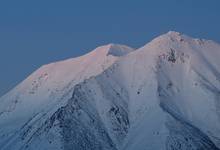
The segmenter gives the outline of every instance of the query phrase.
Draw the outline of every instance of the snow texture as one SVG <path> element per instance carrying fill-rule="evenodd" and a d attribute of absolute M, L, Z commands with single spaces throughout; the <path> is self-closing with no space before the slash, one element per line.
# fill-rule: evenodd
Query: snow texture
<path fill-rule="evenodd" d="M 220 63 L 219 59 L 220 55 L 220 45 L 210 40 L 196 39 L 180 33 L 171 31 L 156 38 L 144 46 L 136 50 L 123 45 L 111 44 L 100 47 L 89 53 L 80 57 L 58 62 L 43 66 L 31 75 L 19 85 L 0 99 L 0 150 L 12 150 L 16 149 L 25 150 L 44 150 L 48 149 L 61 150 L 171 150 L 220 150 Z"/>

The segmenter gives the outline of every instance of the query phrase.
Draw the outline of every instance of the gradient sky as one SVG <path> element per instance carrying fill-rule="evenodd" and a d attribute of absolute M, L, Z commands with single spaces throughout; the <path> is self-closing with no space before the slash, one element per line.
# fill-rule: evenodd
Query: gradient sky
<path fill-rule="evenodd" d="M 174 30 L 195 37 L 210 39 L 220 42 L 220 0 L 85 0 L 25 0 L 1 0 L 0 5 L 0 95 L 2 95 L 24 79 L 35 70 L 42 65 L 51 62 L 77 56 L 84 54 L 100 45 L 111 43 L 119 43 L 128 45 L 137 48 L 145 44 L 155 37 L 170 30 Z"/>

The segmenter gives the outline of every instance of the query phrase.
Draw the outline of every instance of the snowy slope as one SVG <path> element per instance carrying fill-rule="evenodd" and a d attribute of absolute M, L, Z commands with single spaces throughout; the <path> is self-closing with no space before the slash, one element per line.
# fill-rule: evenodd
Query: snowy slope
<path fill-rule="evenodd" d="M 219 93 L 220 85 L 219 81 L 220 63 L 218 59 L 220 55 L 220 46 L 214 42 L 194 39 L 176 32 L 170 32 L 157 38 L 139 50 L 126 57 L 127 61 L 137 57 L 139 61 L 132 63 L 136 67 L 134 71 L 128 68 L 124 74 L 134 72 L 133 77 L 135 81 L 135 85 L 130 86 L 129 90 L 132 98 L 131 103 L 131 121 L 136 120 L 128 135 L 122 149 L 198 149 L 217 149 L 216 146 L 219 146 L 220 132 L 219 123 Z M 140 76 L 140 74 L 145 75 L 145 79 Z M 132 80 L 129 78 L 126 83 Z"/>
<path fill-rule="evenodd" d="M 36 122 L 38 127 L 43 121 L 39 122 L 38 120 L 43 120 L 43 118 L 47 119 L 46 118 L 63 104 L 65 104 L 72 95 L 72 90 L 76 84 L 92 76 L 98 75 L 104 70 L 110 66 L 121 56 L 125 55 L 134 50 L 126 46 L 114 44 L 110 44 L 108 45 L 99 47 L 93 51 L 83 56 L 76 58 L 70 59 L 63 61 L 53 63 L 43 66 L 31 75 L 25 80 L 11 91 L 4 96 L 0 100 L 0 143 L 0 150 L 7 142 L 9 138 L 10 140 L 12 135 L 15 138 L 16 133 L 24 126 L 24 124 L 29 122 L 34 125 Z M 11 145 L 10 141 L 8 145 Z"/>
<path fill-rule="evenodd" d="M 177 32 L 171 31 L 156 38 L 138 50 L 133 51 L 125 46 L 113 45 L 109 45 L 98 49 L 82 57 L 44 66 L 17 87 L 0 100 L 0 110 L 6 110 L 3 108 L 9 108 L 0 115 L 0 128 L 2 135 L 0 142 L 0 148 L 8 150 L 15 149 L 42 150 L 46 149 L 65 150 L 75 149 L 90 150 L 98 149 L 103 150 L 183 150 L 207 149 L 210 150 L 220 149 L 220 60 L 220 45 L 212 41 L 207 40 L 195 39 Z M 31 81 L 35 81 L 38 76 L 43 73 L 44 75 L 38 82 L 41 88 L 35 88 L 33 93 Z M 17 105 L 10 105 L 18 93 L 25 93 L 17 97 L 21 102 L 16 102 Z M 9 137 L 9 132 L 13 132 L 12 137 Z M 45 76 L 44 68 L 48 71 Z M 85 64 L 91 65 L 87 68 Z M 53 94 L 49 92 L 52 88 Z M 53 78 L 49 78 L 52 73 Z M 17 119 L 19 123 L 15 123 Z M 26 92 L 31 90 L 31 93 Z"/>

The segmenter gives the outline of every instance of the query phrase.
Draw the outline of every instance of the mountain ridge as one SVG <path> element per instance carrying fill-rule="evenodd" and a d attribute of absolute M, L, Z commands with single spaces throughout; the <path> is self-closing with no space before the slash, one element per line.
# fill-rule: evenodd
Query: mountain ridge
<path fill-rule="evenodd" d="M 78 149 L 115 149 L 119 150 L 124 149 L 170 149 L 174 148 L 179 149 L 219 149 L 220 141 L 220 135 L 218 105 L 218 94 L 220 87 L 219 81 L 220 63 L 217 58 L 220 56 L 220 46 L 212 41 L 194 39 L 177 32 L 171 31 L 154 39 L 143 47 L 131 52 L 131 49 L 124 46 L 126 52 L 117 46 L 110 44 L 102 51 L 99 47 L 97 55 L 94 51 L 88 54 L 93 56 L 91 60 L 86 63 L 92 71 L 98 66 L 96 73 L 84 71 L 79 71 L 80 76 L 84 75 L 86 76 L 76 78 L 72 84 L 68 77 L 73 77 L 68 68 L 73 68 L 72 63 L 69 67 L 64 63 L 71 62 L 71 60 L 55 63 L 55 70 L 52 74 L 55 80 L 51 80 L 51 83 L 63 79 L 63 86 L 60 81 L 57 85 L 61 85 L 66 88 L 65 92 L 60 94 L 60 90 L 56 88 L 52 90 L 56 94 L 47 98 L 48 88 L 41 90 L 46 93 L 44 96 L 38 94 L 32 101 L 48 98 L 42 101 L 49 106 L 45 107 L 49 111 L 41 112 L 37 109 L 39 112 L 20 123 L 25 125 L 21 128 L 18 126 L 14 128 L 16 138 L 7 138 L 8 135 L 0 135 L 0 137 L 15 143 L 14 145 L 0 140 L 0 148 L 9 150 L 19 146 L 22 149 L 63 149 L 68 150 L 73 148 Z M 10 116 L 10 112 L 6 112 L 6 114 L 0 114 L 0 119 L 7 119 L 0 122 L 0 126 L 5 128 L 0 131 L 4 133 L 6 129 L 4 123 L 12 124 L 13 120 Z M 50 77 L 49 72 L 47 76 L 43 70 L 42 85 L 49 81 L 43 80 Z M 108 55 L 111 47 L 114 51 L 113 55 Z M 212 125 L 204 121 L 207 116 Z M 58 66 L 65 66 L 64 70 Z M 49 84 L 54 88 L 56 84 Z M 0 113 L 3 107 L 7 105 L 3 103 Z M 9 133 L 14 130 L 8 128 Z M 107 66 L 102 66 L 103 61 Z M 120 55 L 125 54 L 121 57 L 115 57 Z M 98 62 L 93 65 L 93 61 Z M 90 77 L 85 75 L 90 73 Z M 69 93 L 63 97 L 64 93 Z M 25 95 L 22 99 L 27 98 Z M 204 111 L 204 115 L 200 113 Z"/>

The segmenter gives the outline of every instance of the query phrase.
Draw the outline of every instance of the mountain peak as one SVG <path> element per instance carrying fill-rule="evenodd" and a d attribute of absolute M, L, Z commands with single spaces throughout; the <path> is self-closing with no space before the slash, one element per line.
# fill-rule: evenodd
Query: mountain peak
<path fill-rule="evenodd" d="M 112 44 L 107 45 L 109 46 L 107 55 L 118 56 L 123 56 L 133 51 L 134 51 L 134 49 L 127 46 L 126 45 L 114 44 L 110 43 Z"/>
<path fill-rule="evenodd" d="M 179 36 L 181 35 L 181 33 L 176 31 L 168 31 L 167 33 L 168 35 Z"/>
<path fill-rule="evenodd" d="M 183 41 L 192 39 L 192 38 L 179 32 L 174 31 L 170 31 L 164 34 L 160 36 L 167 39 L 168 39 L 172 41 L 176 41 L 183 42 Z"/>
<path fill-rule="evenodd" d="M 100 57 L 107 56 L 111 55 L 110 56 L 118 57 L 123 56 L 133 51 L 134 51 L 134 49 L 129 47 L 125 45 L 117 44 L 113 44 L 111 43 L 109 44 L 97 47 L 96 49 L 89 53 L 87 54 L 90 55 L 96 55 Z"/>
<path fill-rule="evenodd" d="M 172 44 L 176 43 L 177 44 L 182 44 L 180 43 L 184 44 L 188 43 L 189 44 L 198 44 L 202 43 L 197 41 L 207 41 L 205 40 L 197 39 L 181 33 L 179 32 L 174 31 L 170 31 L 157 37 L 152 40 L 152 42 L 146 44 L 148 45 L 150 44 L 155 46 L 156 45 L 170 45 L 172 42 Z"/>
<path fill-rule="evenodd" d="M 166 33 L 165 36 L 168 36 L 172 41 L 176 41 L 174 40 L 181 42 L 186 41 L 184 40 L 188 41 L 186 40 L 192 40 L 193 38 L 184 34 L 183 34 L 179 32 L 174 31 L 170 31 Z"/>

